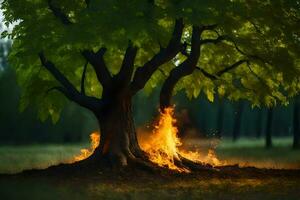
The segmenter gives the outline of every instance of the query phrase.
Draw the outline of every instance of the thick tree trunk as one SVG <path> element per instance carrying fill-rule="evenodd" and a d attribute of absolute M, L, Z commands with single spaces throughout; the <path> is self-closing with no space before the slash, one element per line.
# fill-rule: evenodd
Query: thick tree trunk
<path fill-rule="evenodd" d="M 101 113 L 95 113 L 98 119 L 100 127 L 100 144 L 98 148 L 97 147 L 92 156 L 92 160 L 98 160 L 103 163 L 107 164 L 111 167 L 118 167 L 127 166 L 130 159 L 140 158 L 144 155 L 138 144 L 134 123 L 132 111 L 131 98 L 130 94 L 123 97 L 118 99 L 114 99 L 106 98 L 109 103 Z"/>

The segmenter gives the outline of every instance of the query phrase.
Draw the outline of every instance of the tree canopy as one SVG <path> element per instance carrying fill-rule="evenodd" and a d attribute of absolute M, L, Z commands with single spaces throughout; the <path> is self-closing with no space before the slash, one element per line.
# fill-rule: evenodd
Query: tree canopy
<path fill-rule="evenodd" d="M 192 37 L 195 27 L 199 28 L 198 36 L 200 52 L 197 61 L 197 69 L 194 73 L 180 81 L 176 86 L 176 91 L 184 89 L 188 97 L 196 97 L 202 92 L 206 94 L 209 100 L 213 101 L 216 94 L 234 100 L 244 99 L 248 100 L 255 106 L 263 105 L 272 106 L 279 102 L 288 103 L 288 98 L 297 94 L 300 87 L 299 81 L 300 69 L 300 1 L 295 0 L 154 0 L 28 0 L 4 0 L 2 4 L 6 24 L 16 23 L 12 30 L 3 32 L 1 37 L 8 37 L 13 40 L 13 44 L 9 59 L 16 70 L 19 82 L 23 91 L 21 101 L 22 110 L 30 104 L 38 107 L 41 119 L 45 119 L 50 115 L 55 122 L 59 119 L 59 114 L 66 100 L 60 93 L 48 91 L 60 84 L 41 64 L 41 53 L 54 63 L 79 92 L 82 85 L 82 74 L 86 69 L 85 93 L 92 97 L 101 97 L 102 89 L 97 80 L 97 75 L 91 65 L 86 59 L 89 51 L 103 53 L 108 71 L 103 71 L 99 74 L 107 73 L 112 76 L 117 74 L 121 68 L 125 53 L 128 47 L 134 46 L 137 55 L 134 60 L 134 74 L 131 79 L 133 83 L 139 76 L 138 69 L 168 47 L 169 42 L 172 38 L 173 28 L 180 23 L 184 27 L 181 39 L 182 46 L 181 51 L 159 67 L 151 76 L 144 88 L 148 93 L 165 80 L 170 71 L 186 60 L 192 54 L 193 44 Z"/>

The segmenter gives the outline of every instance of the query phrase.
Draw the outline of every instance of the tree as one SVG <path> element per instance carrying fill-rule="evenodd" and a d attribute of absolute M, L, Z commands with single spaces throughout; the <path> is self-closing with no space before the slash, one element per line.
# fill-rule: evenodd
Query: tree
<path fill-rule="evenodd" d="M 300 124 L 299 126 L 300 120 L 299 121 L 300 115 L 299 117 L 300 113 L 300 102 L 299 97 L 296 97 L 294 101 L 294 108 L 293 125 L 293 147 L 294 149 L 298 149 L 300 146 L 299 142 L 300 134 Z"/>
<path fill-rule="evenodd" d="M 257 111 L 256 124 L 256 137 L 257 139 L 261 138 L 262 131 L 263 127 L 262 120 L 263 122 L 263 111 L 262 109 L 258 109 Z"/>
<path fill-rule="evenodd" d="M 5 0 L 2 4 L 6 24 L 17 23 L 11 32 L 5 30 L 1 35 L 13 39 L 13 46 L 10 55 L 10 62 L 15 67 L 23 93 L 20 104 L 22 110 L 29 105 L 38 106 L 40 118 L 44 120 L 50 116 L 55 123 L 65 103 L 64 97 L 91 111 L 98 118 L 101 134 L 100 145 L 88 160 L 107 164 L 111 166 L 123 166 L 147 160 L 138 144 L 132 114 L 132 97 L 142 89 L 149 92 L 161 82 L 160 105 L 162 111 L 171 105 L 171 98 L 178 90 L 185 89 L 188 97 L 196 97 L 203 91 L 210 101 L 214 100 L 215 90 L 221 96 L 234 100 L 245 99 L 251 101 L 254 106 L 263 104 L 271 106 L 279 102 L 287 102 L 289 97 L 296 94 L 299 89 L 299 36 L 298 28 L 300 16 L 299 1 L 268 1 L 256 0 L 252 1 L 222 0 L 215 1 L 165 0 L 158 1 L 150 0 L 73 0 L 57 1 L 59 0 L 11 1 Z"/>
<path fill-rule="evenodd" d="M 223 131 L 224 111 L 225 107 L 224 109 L 225 106 L 224 101 L 223 99 L 219 99 L 218 111 L 217 116 L 217 125 L 218 131 L 217 135 L 220 139 L 221 138 Z"/>
<path fill-rule="evenodd" d="M 244 108 L 244 103 L 241 101 L 239 101 L 237 106 L 235 110 L 234 121 L 233 131 L 232 135 L 233 137 L 233 141 L 237 141 L 237 140 L 239 137 L 241 126 L 242 120 L 242 116 Z"/>
<path fill-rule="evenodd" d="M 270 149 L 273 145 L 272 140 L 272 128 L 273 114 L 273 110 L 272 108 L 268 109 L 267 116 L 267 117 L 265 137 L 265 144 L 266 148 Z"/>

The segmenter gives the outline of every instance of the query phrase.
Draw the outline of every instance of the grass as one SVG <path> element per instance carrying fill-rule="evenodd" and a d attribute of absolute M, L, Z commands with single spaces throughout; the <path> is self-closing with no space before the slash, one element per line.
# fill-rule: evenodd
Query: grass
<path fill-rule="evenodd" d="M 300 193 L 300 179 L 288 177 L 230 178 L 208 178 L 196 176 L 182 179 L 174 178 L 175 179 L 154 178 L 145 180 L 141 179 L 137 176 L 129 180 L 103 180 L 99 177 L 80 178 L 76 177 L 0 177 L 0 199 L 16 199 L 29 200 L 66 199 L 80 200 L 83 199 L 197 199 L 299 199 Z M 225 139 L 219 144 L 216 152 L 219 158 L 229 163 L 252 164 L 264 166 L 268 165 L 272 167 L 281 167 L 285 166 L 292 167 L 300 166 L 300 151 L 291 150 L 291 140 L 287 139 L 274 139 L 274 145 L 275 147 L 269 150 L 265 150 L 263 140 L 255 140 L 243 139 L 235 143 Z M 0 173 L 12 173 L 32 168 L 43 168 L 64 161 L 66 162 L 78 154 L 81 148 L 88 146 L 88 144 L 76 144 L 72 145 L 47 145 L 15 146 L 0 146 Z"/>
<path fill-rule="evenodd" d="M 296 178 L 286 177 L 230 178 L 219 178 L 195 176 L 190 176 L 187 178 L 158 178 L 154 177 L 146 180 L 141 179 L 139 175 L 128 180 L 119 179 L 115 180 L 104 180 L 99 177 L 77 178 L 79 177 L 38 177 L 34 176 L 30 177 L 0 177 L 0 199 L 44 200 L 57 199 L 71 199 L 75 200 L 88 199 L 196 199 L 299 199 L 300 193 L 299 188 L 300 180 Z M 273 167 L 284 166 L 299 166 L 300 160 L 300 151 L 292 151 L 290 147 L 291 140 L 285 139 L 275 139 L 274 142 L 275 147 L 269 150 L 264 149 L 264 144 L 262 140 L 255 140 L 243 139 L 235 143 L 225 139 L 218 146 L 216 152 L 219 158 L 229 163 L 252 164 L 264 166 L 269 165 Z M 20 146 L 0 146 L 0 173 L 13 173 L 32 168 L 45 168 L 48 166 L 62 162 L 67 162 L 80 152 L 81 148 L 90 146 L 88 144 L 79 144 L 75 145 L 42 145 Z M 206 146 L 211 146 L 212 143 L 206 141 Z M 196 141 L 197 145 L 203 146 L 201 142 Z"/>
<path fill-rule="evenodd" d="M 50 177 L 40 178 L 36 177 L 30 178 L 20 178 L 0 179 L 0 198 L 12 200 L 16 199 L 29 200 L 34 200 L 71 199 L 75 200 L 104 199 L 139 199 L 143 200 L 158 199 L 162 200 L 167 199 L 203 199 L 207 200 L 212 199 L 241 199 L 245 200 L 250 199 L 266 199 L 279 200 L 290 199 L 288 200 L 299 199 L 300 194 L 299 187 L 300 180 L 292 180 L 281 178 L 255 179 L 217 179 L 213 178 L 209 179 L 192 178 L 181 180 L 176 179 L 172 180 L 155 179 L 144 181 L 136 181 L 134 176 L 131 181 L 118 181 L 104 182 L 97 178 L 85 180 L 73 178 L 67 179 L 62 179 Z"/>
<path fill-rule="evenodd" d="M 253 166 L 267 168 L 279 168 L 300 169 L 300 150 L 294 150 L 291 148 L 292 144 L 292 138 L 274 138 L 273 141 L 273 148 L 266 150 L 264 140 L 250 139 L 241 139 L 237 142 L 233 142 L 230 140 L 226 140 L 222 141 L 217 149 L 217 154 L 220 159 L 226 161 L 231 164 L 238 163 L 242 166 Z"/>
<path fill-rule="evenodd" d="M 232 142 L 230 139 L 225 139 L 218 144 L 216 151 L 217 157 L 222 161 L 224 161 L 228 164 L 234 164 L 238 163 L 242 166 L 251 166 L 271 168 L 300 168 L 300 150 L 291 150 L 291 139 L 287 138 L 277 138 L 273 140 L 275 146 L 271 149 L 265 149 L 263 140 L 246 139 L 242 139 L 236 142 Z M 25 169 L 40 168 L 45 168 L 51 165 L 54 165 L 61 162 L 67 162 L 80 153 L 80 149 L 89 146 L 89 144 L 71 144 L 66 145 L 41 145 L 19 146 L 0 146 L 0 173 L 12 173 L 19 172 Z M 206 144 L 200 146 L 207 146 L 207 141 L 205 141 Z M 196 143 L 199 145 L 200 142 Z"/>

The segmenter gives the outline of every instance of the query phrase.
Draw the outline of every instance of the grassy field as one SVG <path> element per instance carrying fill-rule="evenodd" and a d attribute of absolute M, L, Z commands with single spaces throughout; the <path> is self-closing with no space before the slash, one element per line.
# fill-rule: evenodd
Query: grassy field
<path fill-rule="evenodd" d="M 274 147 L 270 149 L 265 149 L 265 140 L 249 139 L 242 139 L 237 142 L 233 142 L 230 140 L 225 140 L 221 142 L 216 151 L 217 154 L 220 159 L 226 161 L 230 164 L 239 163 L 240 166 L 253 166 L 263 168 L 275 168 L 279 169 L 283 168 L 294 169 L 300 169 L 300 150 L 292 150 L 292 140 L 289 138 L 274 138 L 273 143 Z"/>
<path fill-rule="evenodd" d="M 251 166 L 271 168 L 300 168 L 300 150 L 292 150 L 291 145 L 292 141 L 288 138 L 278 138 L 274 140 L 274 148 L 270 149 L 265 149 L 263 140 L 242 139 L 237 142 L 233 142 L 230 140 L 223 140 L 217 145 L 216 152 L 218 158 L 228 164 L 239 164 L 242 166 Z M 79 154 L 81 148 L 89 147 L 89 144 L 69 144 L 67 145 L 41 145 L 19 146 L 0 146 L 0 173 L 12 173 L 19 172 L 25 169 L 40 168 L 44 168 L 62 162 L 69 162 L 74 156 Z M 204 141 L 205 144 L 201 144 L 201 141 L 192 141 L 197 144 L 195 146 L 204 146 L 208 148 L 208 141 Z"/>
<path fill-rule="evenodd" d="M 46 178 L 0 179 L 0 198 L 4 200 L 40 200 L 67 199 L 77 200 L 110 199 L 122 199 L 126 200 L 131 199 L 138 200 L 157 199 L 161 200 L 168 199 L 178 199 L 182 200 L 191 199 L 203 199 L 207 200 L 214 199 L 241 199 L 245 200 L 249 199 L 280 200 L 288 199 L 289 200 L 298 200 L 300 195 L 299 186 L 300 181 L 279 178 L 267 179 L 211 179 L 191 178 L 188 180 L 162 180 L 126 181 L 103 182 L 101 179 L 91 179 L 87 180 L 77 179 L 69 179 L 67 180 L 55 178 Z"/>
<path fill-rule="evenodd" d="M 183 179 L 175 178 L 155 178 L 141 179 L 138 175 L 129 180 L 118 179 L 109 181 L 96 177 L 83 178 L 73 177 L 0 177 L 0 199 L 8 200 L 13 199 L 32 200 L 49 199 L 162 199 L 272 199 L 300 199 L 300 179 L 291 177 L 266 177 L 244 178 L 222 178 L 191 176 Z M 294 151 L 290 149 L 291 141 L 288 139 L 278 139 L 274 140 L 275 148 L 268 150 L 264 149 L 264 144 L 262 140 L 248 140 L 244 139 L 234 144 L 229 140 L 225 140 L 219 143 L 216 153 L 220 160 L 224 160 L 229 164 L 238 162 L 242 165 L 253 165 L 265 167 L 300 167 L 300 150 Z M 16 147 L 12 146 L 0 146 L 0 173 L 13 173 L 32 168 L 43 168 L 57 163 L 70 161 L 81 149 L 89 144 L 79 144 L 77 145 L 42 145 L 20 146 Z"/>

